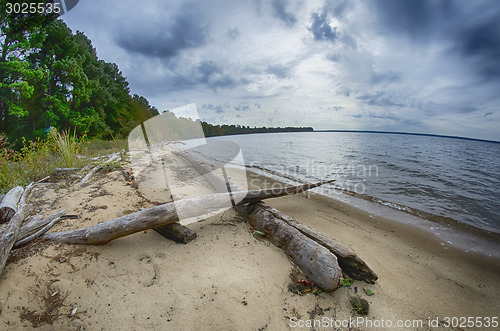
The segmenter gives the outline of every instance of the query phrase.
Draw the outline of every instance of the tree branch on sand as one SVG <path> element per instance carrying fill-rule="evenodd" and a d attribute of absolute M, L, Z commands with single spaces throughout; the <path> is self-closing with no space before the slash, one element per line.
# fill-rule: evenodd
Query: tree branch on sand
<path fill-rule="evenodd" d="M 189 212 L 184 216 L 189 217 L 200 216 L 218 210 L 227 206 L 228 197 L 228 193 L 215 193 L 207 195 L 190 198 L 168 203 L 144 210 L 139 211 L 105 222 L 86 228 L 46 234 L 41 238 L 48 240 L 62 243 L 79 244 L 104 244 L 112 240 L 141 231 L 177 222 L 180 221 L 176 212 L 176 206 Z M 317 183 L 283 187 L 284 188 L 253 190 L 246 192 L 233 192 L 233 199 L 241 204 L 256 202 L 265 199 L 300 193 L 306 190 L 331 182 L 332 181 L 322 181 Z"/>

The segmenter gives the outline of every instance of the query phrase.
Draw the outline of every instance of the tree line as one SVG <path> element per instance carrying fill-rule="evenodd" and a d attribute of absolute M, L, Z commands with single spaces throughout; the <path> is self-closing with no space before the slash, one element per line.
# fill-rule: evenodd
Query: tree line
<path fill-rule="evenodd" d="M 157 114 L 158 110 L 150 105 L 144 97 L 130 94 L 129 84 L 115 63 L 109 63 L 99 59 L 91 41 L 81 32 L 73 33 L 55 13 L 25 13 L 7 12 L 7 3 L 23 3 L 27 1 L 11 0 L 0 0 L 0 132 L 4 132 L 12 141 L 18 141 L 22 136 L 29 140 L 46 136 L 48 128 L 52 126 L 59 130 L 70 128 L 76 130 L 77 135 L 86 134 L 90 137 L 109 138 L 113 136 L 124 136 L 137 125 Z M 38 3 L 48 3 L 53 1 L 34 1 Z"/>
<path fill-rule="evenodd" d="M 253 127 L 237 125 L 213 125 L 203 121 L 202 120 L 201 125 L 206 137 L 229 135 L 245 134 L 262 133 L 290 132 L 311 132 L 315 130 L 311 127 Z"/>

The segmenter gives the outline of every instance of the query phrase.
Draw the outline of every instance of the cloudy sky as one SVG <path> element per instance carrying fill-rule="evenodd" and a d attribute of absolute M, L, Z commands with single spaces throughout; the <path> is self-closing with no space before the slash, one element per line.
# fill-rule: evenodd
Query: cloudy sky
<path fill-rule="evenodd" d="M 256 126 L 311 126 L 318 129 L 377 130 L 431 133 L 500 140 L 500 1 L 381 0 L 351 1 L 310 0 L 186 1 L 158 0 L 83 0 L 62 18 L 73 31 L 81 30 L 92 40 L 100 58 L 117 63 L 130 83 L 131 91 L 144 96 L 160 110 L 171 109 L 195 102 L 201 118 L 211 123 L 223 123 Z"/>

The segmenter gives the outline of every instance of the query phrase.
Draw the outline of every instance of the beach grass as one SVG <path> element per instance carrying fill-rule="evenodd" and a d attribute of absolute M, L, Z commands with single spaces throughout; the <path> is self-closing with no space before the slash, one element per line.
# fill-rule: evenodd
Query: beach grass
<path fill-rule="evenodd" d="M 51 175 L 56 168 L 81 168 L 91 162 L 91 158 L 102 155 L 111 154 L 126 149 L 127 139 L 115 139 L 108 141 L 96 139 L 86 139 L 85 135 L 80 137 L 68 130 L 61 133 L 54 129 L 50 129 L 47 139 L 37 139 L 33 141 L 22 140 L 22 147 L 16 150 L 13 145 L 4 134 L 0 134 L 0 193 L 4 193 L 13 187 L 18 186 L 25 186 L 29 183 Z"/>

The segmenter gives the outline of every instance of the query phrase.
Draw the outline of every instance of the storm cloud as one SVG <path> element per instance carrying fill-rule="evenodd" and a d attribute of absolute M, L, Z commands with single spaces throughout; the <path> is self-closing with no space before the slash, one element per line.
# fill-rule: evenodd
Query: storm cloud
<path fill-rule="evenodd" d="M 207 25 L 204 19 L 200 14 L 190 11 L 187 7 L 183 7 L 172 19 L 168 20 L 160 19 L 150 20 L 141 25 L 128 27 L 119 30 L 115 37 L 117 45 L 129 52 L 137 53 L 149 57 L 154 57 L 167 58 L 175 56 L 183 50 L 202 46 L 206 43 L 208 34 L 207 31 Z"/>

